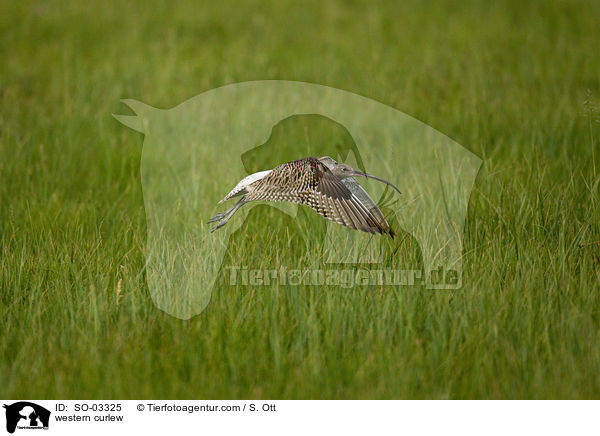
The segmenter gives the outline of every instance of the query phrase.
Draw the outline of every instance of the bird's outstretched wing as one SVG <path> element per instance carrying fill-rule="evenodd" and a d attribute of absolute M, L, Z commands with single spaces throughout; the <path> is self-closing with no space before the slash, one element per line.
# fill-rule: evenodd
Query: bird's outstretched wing
<path fill-rule="evenodd" d="M 378 206 L 371 197 L 359 183 L 356 179 L 352 177 L 341 179 L 344 184 L 361 203 L 375 217 L 378 222 L 387 222 L 385 217 L 382 212 Z"/>
<path fill-rule="evenodd" d="M 268 175 L 252 185 L 246 197 L 247 200 L 284 201 L 302 204 L 310 207 L 325 218 L 351 228 L 371 233 L 389 233 L 393 238 L 394 232 L 379 209 L 365 191 L 366 197 L 370 200 L 370 204 L 366 204 L 356 195 L 349 188 L 341 179 L 337 177 L 324 165 L 315 158 L 305 158 L 278 166 Z"/>

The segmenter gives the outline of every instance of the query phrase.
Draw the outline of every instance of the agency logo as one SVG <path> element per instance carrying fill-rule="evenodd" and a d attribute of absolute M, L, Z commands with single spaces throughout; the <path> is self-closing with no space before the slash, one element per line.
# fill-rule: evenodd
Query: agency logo
<path fill-rule="evenodd" d="M 285 81 L 258 81 L 233 84 L 205 92 L 171 109 L 161 110 L 133 100 L 123 100 L 137 115 L 114 115 L 120 122 L 145 135 L 141 161 L 141 178 L 147 222 L 146 261 L 146 278 L 153 301 L 159 308 L 175 317 L 186 319 L 198 314 L 206 307 L 219 276 L 232 234 L 242 227 L 250 209 L 264 201 L 296 221 L 310 207 L 325 218 L 302 230 L 302 235 L 288 240 L 299 251 L 316 242 L 317 250 L 309 249 L 301 256 L 318 270 L 331 265 L 382 265 L 385 259 L 399 259 L 403 254 L 399 242 L 406 234 L 418 243 L 422 259 L 417 278 L 424 289 L 458 289 L 462 286 L 463 236 L 469 199 L 482 161 L 467 149 L 431 127 L 389 106 L 343 90 L 308 83 Z M 339 127 L 340 135 L 312 135 L 311 127 L 306 129 L 306 136 L 290 139 L 289 123 L 300 117 L 311 117 L 314 126 L 323 121 Z M 269 222 L 256 231 L 269 232 Z M 275 192 L 271 185 L 281 188 Z"/>
<path fill-rule="evenodd" d="M 49 421 L 51 412 L 45 408 L 32 402 L 22 401 L 7 405 L 2 405 L 6 410 L 6 430 L 10 433 L 14 433 L 16 429 L 43 429 L 47 430 L 49 426 Z"/>

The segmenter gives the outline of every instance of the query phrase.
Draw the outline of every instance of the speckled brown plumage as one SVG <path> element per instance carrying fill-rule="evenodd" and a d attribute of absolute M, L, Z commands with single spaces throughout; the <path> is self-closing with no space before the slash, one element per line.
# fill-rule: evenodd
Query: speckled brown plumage
<path fill-rule="evenodd" d="M 388 233 L 393 238 L 395 233 L 377 206 L 369 207 L 363 204 L 331 170 L 315 157 L 308 157 L 279 165 L 264 177 L 246 186 L 242 189 L 232 191 L 224 200 L 228 199 L 232 196 L 245 195 L 236 206 L 226 213 L 217 215 L 210 222 L 228 218 L 242 205 L 251 201 L 276 201 L 297 203 L 308 206 L 327 219 L 348 227 L 370 233 Z"/>

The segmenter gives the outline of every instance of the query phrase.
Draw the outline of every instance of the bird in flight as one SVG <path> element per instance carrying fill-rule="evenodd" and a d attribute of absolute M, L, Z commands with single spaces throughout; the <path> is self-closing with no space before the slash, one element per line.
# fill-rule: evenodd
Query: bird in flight
<path fill-rule="evenodd" d="M 339 163 L 329 156 L 317 158 L 311 156 L 279 165 L 273 169 L 254 173 L 241 180 L 219 203 L 241 196 L 240 200 L 230 209 L 211 218 L 207 223 L 216 223 L 211 232 L 224 226 L 240 207 L 251 201 L 267 201 L 290 202 L 306 205 L 327 219 L 350 228 L 371 233 L 388 234 L 394 239 L 395 233 L 378 206 L 369 195 L 353 177 L 364 177 L 374 179 L 385 183 L 400 193 L 394 185 L 383 179 L 354 169 L 348 165 Z"/>

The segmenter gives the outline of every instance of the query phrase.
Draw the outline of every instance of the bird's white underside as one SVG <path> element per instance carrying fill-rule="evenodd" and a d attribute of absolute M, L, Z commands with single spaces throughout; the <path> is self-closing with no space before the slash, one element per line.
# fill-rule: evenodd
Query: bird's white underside
<path fill-rule="evenodd" d="M 248 186 L 257 181 L 267 176 L 273 170 L 266 170 L 264 171 L 257 172 L 247 176 L 240 181 L 232 190 L 230 193 L 226 195 L 224 199 L 219 202 L 219 204 L 233 197 L 238 195 L 244 191 Z"/>

